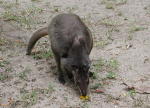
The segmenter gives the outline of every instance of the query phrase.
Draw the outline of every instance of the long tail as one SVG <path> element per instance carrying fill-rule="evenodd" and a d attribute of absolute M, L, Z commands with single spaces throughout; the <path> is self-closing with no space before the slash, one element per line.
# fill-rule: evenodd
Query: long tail
<path fill-rule="evenodd" d="M 27 49 L 26 55 L 30 55 L 33 47 L 34 47 L 35 44 L 40 38 L 46 36 L 44 35 L 48 35 L 48 27 L 44 27 L 34 32 L 32 36 L 29 41 Z"/>

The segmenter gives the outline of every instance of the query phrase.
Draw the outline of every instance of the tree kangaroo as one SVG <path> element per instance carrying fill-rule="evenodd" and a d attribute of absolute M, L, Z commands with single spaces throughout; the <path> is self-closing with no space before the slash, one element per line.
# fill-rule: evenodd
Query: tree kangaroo
<path fill-rule="evenodd" d="M 65 76 L 64 72 L 66 72 L 66 74 L 69 78 L 73 78 L 75 83 L 79 89 L 80 92 L 82 96 L 86 96 L 88 91 L 89 79 L 89 73 L 90 63 L 89 56 L 93 46 L 93 41 L 91 33 L 87 26 L 85 25 L 77 15 L 73 14 L 60 14 L 56 16 L 52 19 L 52 20 L 48 27 L 45 27 L 40 29 L 33 33 L 33 34 L 29 42 L 27 50 L 27 55 L 31 55 L 31 51 L 35 44 L 40 38 L 46 36 L 44 35 L 49 35 L 50 40 L 51 44 L 51 48 L 54 55 L 56 61 L 59 74 L 58 80 L 59 78 L 60 83 L 64 84 L 65 83 L 64 74 Z"/>

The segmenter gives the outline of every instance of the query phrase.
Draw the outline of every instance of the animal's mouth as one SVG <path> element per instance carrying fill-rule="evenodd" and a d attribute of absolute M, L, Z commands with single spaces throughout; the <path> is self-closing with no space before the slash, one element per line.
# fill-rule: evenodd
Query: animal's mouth
<path fill-rule="evenodd" d="M 78 86 L 77 86 L 79 90 L 81 96 L 87 96 L 87 91 L 83 90 Z"/>
<path fill-rule="evenodd" d="M 82 94 L 81 90 L 79 86 L 77 86 L 80 93 L 81 96 Z"/>

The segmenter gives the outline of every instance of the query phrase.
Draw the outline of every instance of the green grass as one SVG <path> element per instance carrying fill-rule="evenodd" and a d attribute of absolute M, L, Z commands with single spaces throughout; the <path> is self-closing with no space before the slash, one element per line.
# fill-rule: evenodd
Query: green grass
<path fill-rule="evenodd" d="M 30 0 L 33 2 L 39 2 L 41 0 Z"/>
<path fill-rule="evenodd" d="M 114 40 L 113 37 L 112 37 L 114 32 L 120 32 L 120 30 L 116 27 L 117 24 L 112 24 L 112 25 L 110 25 L 110 27 L 109 26 L 105 34 L 106 36 L 105 37 L 107 37 L 107 40 L 106 40 L 107 44 L 110 44 Z M 106 24 L 106 26 L 110 24 Z M 108 23 L 108 22 L 107 22 Z M 119 23 L 118 24 L 119 24 Z"/>
<path fill-rule="evenodd" d="M 103 85 L 100 83 L 96 83 L 93 85 L 91 85 L 90 89 L 97 89 Z"/>
<path fill-rule="evenodd" d="M 108 46 L 108 41 L 102 40 L 104 41 L 98 41 L 94 43 L 95 48 L 96 47 L 99 47 L 104 48 L 107 44 Z"/>
<path fill-rule="evenodd" d="M 113 96 L 109 94 L 107 94 L 106 97 L 106 102 L 109 103 L 107 102 L 112 102 L 116 101 L 116 98 Z"/>
<path fill-rule="evenodd" d="M 115 26 L 119 25 L 119 22 L 117 20 L 113 20 L 108 18 L 103 18 L 105 19 L 102 19 L 100 23 L 103 25 L 108 26 Z"/>
<path fill-rule="evenodd" d="M 97 70 L 101 69 L 102 67 L 106 65 L 106 60 L 105 60 L 101 58 L 99 60 L 98 59 L 94 65 L 93 63 L 94 68 Z"/>
<path fill-rule="evenodd" d="M 114 69 L 117 69 L 119 65 L 118 61 L 115 59 L 111 58 L 108 62 L 108 66 Z"/>
<path fill-rule="evenodd" d="M 145 7 L 144 8 L 144 9 L 149 16 L 150 14 L 150 5 L 149 5 Z"/>
<path fill-rule="evenodd" d="M 11 11 L 6 11 L 3 13 L 2 14 L 4 20 L 6 21 L 10 21 L 11 20 L 16 21 L 20 20 L 20 18 L 21 16 L 14 15 L 16 14 L 14 13 L 10 10 Z"/>
<path fill-rule="evenodd" d="M 58 12 L 61 11 L 61 7 L 59 6 L 53 6 L 53 8 L 54 12 Z"/>
<path fill-rule="evenodd" d="M 38 97 L 38 96 L 37 92 L 33 90 L 34 91 L 28 92 L 26 92 L 22 94 L 21 98 L 24 103 L 24 107 L 25 106 L 28 107 L 26 106 L 31 106 L 37 103 Z"/>
<path fill-rule="evenodd" d="M 115 7 L 115 5 L 111 2 L 109 2 L 105 4 L 106 9 L 114 9 Z"/>
<path fill-rule="evenodd" d="M 17 2 L 8 2 L 5 0 L 0 0 L 0 6 L 5 9 L 11 9 L 16 6 L 17 6 Z"/>
<path fill-rule="evenodd" d="M 115 0 L 116 3 L 114 4 L 118 5 L 122 5 L 127 3 L 127 0 Z"/>
<path fill-rule="evenodd" d="M 128 38 L 128 40 L 132 40 L 133 38 L 133 34 L 129 33 Z"/>
<path fill-rule="evenodd" d="M 47 59 L 53 57 L 53 54 L 51 50 L 49 51 L 44 51 L 37 54 L 34 54 L 33 57 L 35 59 Z"/>
<path fill-rule="evenodd" d="M 93 64 L 94 68 L 97 70 L 104 69 L 102 68 L 107 68 L 111 70 L 117 70 L 119 66 L 119 62 L 115 59 L 111 58 L 112 59 L 107 60 L 100 58 L 100 59 L 96 61 L 97 62 Z"/>
<path fill-rule="evenodd" d="M 0 37 L 0 46 L 3 46 L 8 44 L 9 42 L 6 38 L 2 37 Z"/>
<path fill-rule="evenodd" d="M 79 8 L 77 7 L 67 7 L 66 10 L 67 12 L 72 13 Z"/>
<path fill-rule="evenodd" d="M 8 38 L 4 37 L 0 37 L 0 44 L 1 48 L 0 46 L 0 51 L 4 51 L 2 52 L 9 50 L 7 49 L 12 49 L 16 47 L 22 47 L 26 46 L 26 43 L 22 42 L 24 41 L 18 40 L 12 40 Z"/>
<path fill-rule="evenodd" d="M 113 41 L 114 39 L 112 37 L 112 33 L 115 32 L 119 32 L 119 28 L 118 30 L 115 26 L 113 26 L 109 28 L 108 29 L 106 33 L 106 35 L 107 39 Z"/>
<path fill-rule="evenodd" d="M 101 4 L 104 4 L 107 10 L 108 9 L 115 9 L 117 7 L 115 6 L 126 4 L 127 2 L 127 0 L 102 0 Z"/>
<path fill-rule="evenodd" d="M 132 25 L 129 29 L 130 34 L 131 33 L 144 30 L 148 28 L 146 27 L 144 27 L 136 25 Z"/>
<path fill-rule="evenodd" d="M 117 11 L 117 15 L 119 16 L 123 16 L 123 13 L 121 11 Z"/>
<path fill-rule="evenodd" d="M 26 72 L 22 71 L 24 72 L 20 72 L 18 76 L 19 76 L 20 79 L 26 80 L 27 78 Z"/>
<path fill-rule="evenodd" d="M 133 24 L 129 27 L 128 32 L 128 38 L 126 39 L 131 40 L 133 40 L 133 35 L 134 37 L 133 33 L 140 31 L 142 31 L 146 29 L 148 29 L 148 27 L 145 27 L 138 25 Z"/>
<path fill-rule="evenodd" d="M 39 91 L 43 94 L 50 94 L 55 91 L 54 86 L 52 83 L 49 83 L 48 88 L 44 89 L 42 89 Z"/>
<path fill-rule="evenodd" d="M 12 72 L 13 71 L 12 67 L 6 67 L 5 72 Z"/>
<path fill-rule="evenodd" d="M 49 83 L 48 88 L 41 88 L 43 89 L 38 88 L 31 91 L 28 91 L 24 89 L 25 88 L 20 89 L 21 97 L 21 102 L 23 102 L 23 106 L 26 108 L 30 108 L 29 107 L 36 104 L 39 98 L 38 96 L 39 94 L 42 95 L 50 97 L 48 96 L 51 95 L 54 90 L 55 92 L 54 85 L 51 83 Z"/>
<path fill-rule="evenodd" d="M 144 100 L 140 99 L 142 98 L 138 98 L 134 100 L 133 103 L 133 107 L 136 108 L 144 108 L 144 107 L 141 107 L 144 105 Z M 146 108 L 150 108 L 149 107 L 145 107 Z"/>
<path fill-rule="evenodd" d="M 21 100 L 23 103 L 25 108 L 26 106 L 28 108 L 28 107 L 36 104 L 38 100 L 38 94 L 44 94 L 44 96 L 46 96 L 48 95 L 46 94 L 51 95 L 52 92 L 55 91 L 54 86 L 52 83 L 49 83 L 48 88 L 41 89 L 37 88 L 39 89 L 35 89 L 30 92 L 24 89 L 25 88 L 21 89 L 20 94 L 21 92 Z"/>
<path fill-rule="evenodd" d="M 48 90 L 51 91 L 55 91 L 54 86 L 52 83 L 49 83 Z"/>
<path fill-rule="evenodd" d="M 50 94 L 54 91 L 56 90 L 52 88 L 47 88 L 49 89 L 43 89 L 40 91 L 44 94 Z"/>
<path fill-rule="evenodd" d="M 0 81 L 2 81 L 8 78 L 8 75 L 0 73 Z"/>
<path fill-rule="evenodd" d="M 135 89 L 132 89 L 128 91 L 128 94 L 132 97 L 136 95 L 136 93 Z"/>
<path fill-rule="evenodd" d="M 83 102 L 83 104 L 79 107 L 82 108 L 90 108 L 88 103 L 87 102 Z"/>
<path fill-rule="evenodd" d="M 9 61 L 1 60 L 0 61 L 0 67 L 4 67 L 9 64 L 10 64 Z"/>
<path fill-rule="evenodd" d="M 90 78 L 95 79 L 99 78 L 98 77 L 98 73 L 96 72 L 92 72 L 92 77 Z"/>
<path fill-rule="evenodd" d="M 116 73 L 112 72 L 108 72 L 108 75 L 107 73 L 106 78 L 111 79 L 116 79 L 117 76 Z"/>
<path fill-rule="evenodd" d="M 3 0 L 0 0 L 0 4 L 4 3 L 3 2 Z"/>
<path fill-rule="evenodd" d="M 1 17 L 6 21 L 13 21 L 17 22 L 20 26 L 27 28 L 31 28 L 33 25 L 38 23 L 38 19 L 37 21 L 35 18 L 36 15 L 44 11 L 42 10 L 44 9 L 36 7 L 33 5 L 29 7 L 28 7 L 25 9 L 21 9 L 17 11 L 14 10 L 16 9 L 7 9 L 5 12 L 1 13 Z"/>
<path fill-rule="evenodd" d="M 26 10 L 23 11 L 26 12 L 27 15 L 32 15 L 30 14 L 35 15 L 43 12 L 43 9 L 35 6 L 33 4 L 30 8 L 29 6 Z"/>
<path fill-rule="evenodd" d="M 107 76 L 101 79 L 105 79 L 103 80 L 112 79 L 116 79 L 117 75 L 116 73 L 118 69 L 119 65 L 119 63 L 116 59 L 112 58 L 107 60 L 100 58 L 102 59 L 100 59 L 93 63 L 92 67 L 93 69 L 92 68 L 92 73 L 94 73 L 95 73 L 95 75 L 93 74 L 94 76 L 93 80 L 94 79 L 100 79 L 98 75 L 99 72 L 104 72 L 102 71 L 109 72 L 105 75 Z"/>
<path fill-rule="evenodd" d="M 15 47 L 26 47 L 27 45 L 28 44 L 20 40 L 16 40 L 13 42 Z"/>
<path fill-rule="evenodd" d="M 2 13 L 2 16 L 5 21 L 12 21 L 19 22 L 17 23 L 21 25 L 19 26 L 23 26 L 27 28 L 30 28 L 33 20 L 31 19 L 29 18 L 31 17 L 27 17 L 22 15 L 18 15 L 18 14 L 11 11 L 5 11 L 6 12 Z"/>
<path fill-rule="evenodd" d="M 51 83 L 50 82 L 47 88 L 43 88 L 41 89 L 39 88 L 35 90 L 37 92 L 45 95 L 50 94 L 55 91 L 55 86 Z"/>
<path fill-rule="evenodd" d="M 68 101 L 68 97 L 66 96 L 64 96 L 64 100 L 67 102 Z M 71 107 L 70 106 L 70 108 L 71 108 Z"/>
<path fill-rule="evenodd" d="M 15 0 L 16 4 L 18 4 L 18 1 L 20 0 Z"/>
<path fill-rule="evenodd" d="M 23 80 L 27 80 L 27 74 L 32 70 L 28 68 L 25 68 L 23 71 L 18 74 L 19 78 Z"/>

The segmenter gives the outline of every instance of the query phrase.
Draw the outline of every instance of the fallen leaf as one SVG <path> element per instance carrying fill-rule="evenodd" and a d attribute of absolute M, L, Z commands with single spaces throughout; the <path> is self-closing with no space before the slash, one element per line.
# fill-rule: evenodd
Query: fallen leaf
<path fill-rule="evenodd" d="M 126 49 L 128 49 L 132 47 L 134 45 L 129 44 L 127 46 L 126 44 Z"/>
<path fill-rule="evenodd" d="M 15 42 L 20 43 L 21 43 L 21 40 L 15 40 Z"/>
<path fill-rule="evenodd" d="M 104 91 L 99 89 L 95 89 L 97 90 L 93 90 L 90 92 L 97 93 L 104 93 Z"/>
<path fill-rule="evenodd" d="M 90 100 L 90 97 L 88 96 L 80 96 L 80 99 L 83 100 Z"/>
<path fill-rule="evenodd" d="M 0 60 L 3 60 L 2 56 L 1 58 L 0 56 Z"/>
<path fill-rule="evenodd" d="M 0 102 L 0 106 L 4 107 L 7 106 L 11 105 L 13 102 L 12 98 L 8 98 L 8 103 L 6 104 L 1 104 Z"/>
<path fill-rule="evenodd" d="M 150 87 L 142 86 L 137 88 L 136 87 L 136 91 L 139 93 L 146 94 L 150 94 Z"/>
<path fill-rule="evenodd" d="M 132 90 L 135 90 L 136 93 L 145 94 L 150 94 L 150 87 L 144 86 L 136 87 L 132 85 L 133 86 L 128 85 L 128 84 L 124 82 L 121 84 L 123 84 L 128 87 L 124 89 L 128 91 Z"/>
<path fill-rule="evenodd" d="M 144 63 L 147 63 L 149 60 L 149 58 L 145 58 L 144 61 Z"/>

